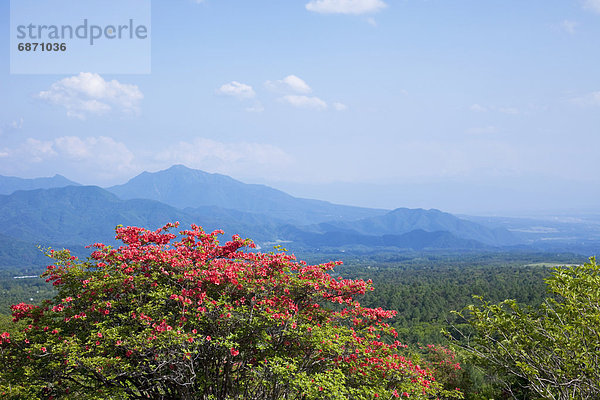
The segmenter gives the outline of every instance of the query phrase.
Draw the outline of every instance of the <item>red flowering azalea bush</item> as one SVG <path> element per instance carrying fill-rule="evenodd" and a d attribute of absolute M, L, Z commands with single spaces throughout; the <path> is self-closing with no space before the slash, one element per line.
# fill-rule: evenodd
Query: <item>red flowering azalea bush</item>
<path fill-rule="evenodd" d="M 362 399 L 408 397 L 419 399 L 461 394 L 444 392 L 429 369 L 418 366 L 407 347 L 395 340 L 396 333 L 384 320 L 395 314 L 389 310 L 363 308 L 353 297 L 371 289 L 370 282 L 334 278 L 327 273 L 338 263 L 308 265 L 285 253 L 259 253 L 251 250 L 253 243 L 235 236 L 223 246 L 218 243 L 219 230 L 208 234 L 195 225 L 177 235 L 168 232 L 177 224 L 169 224 L 155 232 L 135 227 L 117 227 L 116 237 L 124 243 L 118 248 L 97 244 L 90 258 L 84 262 L 72 256 L 67 250 L 50 252 L 54 262 L 43 276 L 57 287 L 57 295 L 39 306 L 24 304 L 13 306 L 14 331 L 0 335 L 0 390 L 3 398 L 202 399 Z"/>
<path fill-rule="evenodd" d="M 460 387 L 469 388 L 469 379 L 465 371 L 463 371 L 457 359 L 457 355 L 453 349 L 440 345 L 434 345 L 430 344 L 428 345 L 419 347 L 420 353 L 422 357 L 421 365 L 431 370 L 438 379 L 438 383 L 445 389 L 449 391 L 461 391 Z"/>

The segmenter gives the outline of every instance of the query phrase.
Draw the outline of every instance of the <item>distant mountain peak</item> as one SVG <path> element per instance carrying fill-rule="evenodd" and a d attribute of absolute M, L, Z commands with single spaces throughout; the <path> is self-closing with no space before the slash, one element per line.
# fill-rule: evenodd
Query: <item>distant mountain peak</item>
<path fill-rule="evenodd" d="M 390 211 L 389 214 L 400 213 L 441 213 L 448 214 L 444 212 L 434 208 L 429 209 L 419 208 L 412 208 L 400 207 Z"/>
<path fill-rule="evenodd" d="M 188 167 L 183 164 L 175 164 L 165 170 L 182 170 L 199 171 L 204 172 L 204 171 Z"/>
<path fill-rule="evenodd" d="M 175 172 L 180 172 L 191 173 L 189 172 L 197 173 L 201 173 L 205 174 L 208 173 L 202 170 L 201 170 L 190 168 L 182 164 L 175 164 L 170 167 L 153 173 Z"/>
<path fill-rule="evenodd" d="M 24 178 L 5 176 L 0 175 L 0 195 L 2 194 L 7 195 L 13 193 L 18 190 L 27 190 L 46 189 L 70 186 L 78 186 L 81 184 L 70 180 L 60 174 L 56 174 L 52 177 L 32 178 Z"/>
<path fill-rule="evenodd" d="M 215 173 L 211 173 L 200 169 L 190 168 L 183 164 L 175 164 L 170 167 L 156 172 L 154 173 L 171 172 L 183 172 L 196 173 L 210 175 L 215 175 L 226 176 L 221 174 Z"/>
<path fill-rule="evenodd" d="M 197 170 L 178 164 L 167 169 L 155 172 L 145 172 L 131 179 L 127 183 L 106 189 L 123 199 L 145 198 L 159 201 L 181 209 L 214 206 L 259 214 L 266 214 L 271 217 L 299 224 L 308 224 L 330 220 L 355 219 L 384 214 L 387 210 L 380 210 L 331 204 L 324 201 L 301 199 L 265 185 L 247 184 L 225 175 Z"/>
<path fill-rule="evenodd" d="M 227 175 L 222 174 L 218 173 L 208 172 L 203 170 L 191 168 L 186 166 L 182 164 L 175 164 L 170 167 L 155 172 L 151 172 L 145 171 L 129 180 L 131 181 L 141 176 L 146 176 L 144 177 L 153 176 L 157 177 L 164 176 L 171 176 L 175 175 L 182 176 L 195 176 L 218 179 L 217 178 L 229 180 L 243 183 Z"/>
<path fill-rule="evenodd" d="M 432 232 L 448 232 L 460 239 L 475 240 L 492 246 L 511 244 L 515 243 L 516 239 L 510 232 L 504 229 L 493 230 L 478 224 L 457 217 L 451 214 L 435 209 L 426 210 L 422 209 L 397 208 L 384 215 L 365 218 L 357 221 L 341 221 L 324 224 L 320 224 L 320 231 L 330 231 L 335 230 L 348 231 L 353 230 L 362 235 L 400 235 L 415 231 Z"/>

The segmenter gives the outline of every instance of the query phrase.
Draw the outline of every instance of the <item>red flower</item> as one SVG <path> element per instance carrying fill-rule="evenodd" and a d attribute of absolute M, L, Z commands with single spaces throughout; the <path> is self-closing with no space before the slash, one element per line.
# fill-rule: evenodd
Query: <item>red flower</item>
<path fill-rule="evenodd" d="M 234 348 L 232 348 L 231 347 L 230 352 L 232 356 L 237 356 L 239 353 L 239 351 Z"/>

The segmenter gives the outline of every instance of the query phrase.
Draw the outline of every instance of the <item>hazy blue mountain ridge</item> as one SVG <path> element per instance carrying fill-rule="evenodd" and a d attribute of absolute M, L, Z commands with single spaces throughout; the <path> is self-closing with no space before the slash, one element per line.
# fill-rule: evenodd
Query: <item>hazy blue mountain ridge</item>
<path fill-rule="evenodd" d="M 114 243 L 114 226 L 119 225 L 133 225 L 155 230 L 168 222 L 179 221 L 183 230 L 193 223 L 201 226 L 207 231 L 222 229 L 227 233 L 220 240 L 228 240 L 233 233 L 248 237 L 267 249 L 275 242 L 285 242 L 287 248 L 308 250 L 315 249 L 383 249 L 395 251 L 414 250 L 492 250 L 509 246 L 520 249 L 527 245 L 521 236 L 517 236 L 502 226 L 485 220 L 485 224 L 467 220 L 435 209 L 430 210 L 399 208 L 391 211 L 344 206 L 313 200 L 299 199 L 263 185 L 248 185 L 223 175 L 205 173 L 180 166 L 176 166 L 164 171 L 140 174 L 124 185 L 108 188 L 113 192 L 94 186 L 69 186 L 49 189 L 19 190 L 7 195 L 0 195 L 0 266 L 39 260 L 36 245 L 48 246 L 56 242 L 68 247 L 87 245 L 97 242 Z M 536 242 L 531 239 L 528 244 L 550 250 L 555 242 Z M 560 249 L 569 249 L 571 242 L 562 242 Z M 585 243 L 585 249 L 594 249 L 595 243 Z M 177 206 L 165 203 L 156 199 L 174 202 Z M 18 255 L 22 250 L 24 254 L 20 261 Z M 9 190 L 1 185 L 0 190 Z M 582 243 L 573 243 L 581 247 Z"/>
<path fill-rule="evenodd" d="M 402 234 L 366 235 L 351 230 L 329 231 L 322 233 L 303 230 L 289 225 L 281 229 L 282 236 L 303 248 L 322 249 L 366 248 L 377 249 L 396 249 L 396 251 L 411 250 L 473 250 L 477 249 L 482 250 L 487 249 L 491 251 L 491 247 L 475 240 L 460 238 L 449 232 L 440 231 L 430 232 L 418 229 Z"/>
<path fill-rule="evenodd" d="M 429 210 L 419 209 L 398 208 L 385 214 L 350 222 L 345 221 L 321 223 L 317 225 L 320 232 L 341 231 L 353 231 L 366 235 L 401 235 L 416 230 L 421 230 L 427 232 L 448 232 L 460 238 L 473 240 L 493 246 L 513 245 L 519 243 L 519 239 L 505 228 L 492 228 L 459 218 L 451 214 L 434 209 Z"/>
<path fill-rule="evenodd" d="M 42 189 L 30 191 L 19 191 L 7 196 L 0 196 L 0 220 L 5 221 L 0 228 L 0 232 L 23 240 L 54 242 L 76 244 L 88 244 L 100 241 L 107 241 L 114 239 L 114 227 L 119 224 L 138 225 L 150 228 L 157 228 L 167 221 L 182 219 L 183 213 L 175 208 L 150 200 L 123 201 L 113 194 L 99 187 L 93 186 L 69 186 L 64 188 Z"/>
<path fill-rule="evenodd" d="M 333 204 L 323 201 L 297 198 L 283 192 L 264 185 L 242 183 L 228 176 L 190 169 L 182 165 L 175 165 L 168 169 L 153 173 L 145 172 L 133 178 L 124 184 L 106 188 L 111 192 L 123 199 L 145 198 L 159 201 L 178 208 L 195 208 L 205 206 L 217 206 L 221 208 L 266 215 L 295 224 L 310 224 L 333 220 L 351 220 L 384 214 L 388 210 L 373 209 Z"/>
<path fill-rule="evenodd" d="M 207 231 L 218 229 L 225 230 L 229 237 L 236 233 L 244 234 L 257 240 L 272 239 L 276 222 L 263 217 L 232 210 L 226 210 L 215 207 L 181 210 L 157 201 L 144 199 L 123 200 L 101 188 L 93 186 L 70 187 L 29 191 L 19 191 L 7 196 L 0 196 L 0 220 L 5 222 L 0 228 L 0 232 L 20 240 L 80 244 L 85 245 L 99 241 L 114 242 L 114 229 L 116 225 L 139 226 L 154 230 L 169 222 L 179 221 L 182 230 L 194 223 L 200 225 Z"/>
<path fill-rule="evenodd" d="M 30 271 L 37 274 L 44 270 L 51 263 L 51 259 L 45 255 L 44 251 L 49 248 L 56 249 L 61 249 L 68 248 L 73 255 L 84 258 L 90 254 L 90 250 L 81 245 L 53 243 L 45 242 L 43 244 L 36 242 L 29 242 L 17 239 L 0 233 L 0 269 L 18 271 Z"/>
<path fill-rule="evenodd" d="M 25 190 L 44 189 L 69 186 L 74 185 L 79 185 L 79 184 L 68 179 L 61 175 L 56 174 L 52 177 L 35 178 L 31 179 L 22 178 L 5 176 L 0 175 L 0 195 L 5 195 L 10 194 L 18 190 Z"/>

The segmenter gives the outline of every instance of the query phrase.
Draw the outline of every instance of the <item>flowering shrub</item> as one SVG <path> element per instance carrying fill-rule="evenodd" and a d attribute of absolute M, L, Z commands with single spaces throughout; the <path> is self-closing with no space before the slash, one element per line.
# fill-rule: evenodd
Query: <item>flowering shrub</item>
<path fill-rule="evenodd" d="M 430 345 L 420 346 L 419 348 L 422 359 L 421 364 L 431 370 L 438 379 L 438 383 L 445 389 L 449 391 L 453 390 L 458 392 L 462 391 L 460 387 L 468 383 L 468 378 L 465 376 L 460 364 L 457 360 L 457 356 L 454 350 L 441 345 Z"/>
<path fill-rule="evenodd" d="M 0 392 L 9 398 L 254 399 L 362 399 L 408 397 L 419 399 L 450 395 L 460 397 L 459 393 L 446 393 L 435 380 L 432 370 L 418 366 L 407 347 L 395 340 L 397 334 L 384 320 L 395 314 L 391 311 L 361 307 L 353 297 L 372 289 L 370 282 L 334 278 L 327 273 L 339 263 L 308 265 L 285 253 L 260 253 L 250 250 L 255 244 L 236 236 L 222 246 L 218 240 L 219 230 L 208 234 L 196 225 L 175 235 L 168 231 L 178 224 L 168 224 L 162 229 L 151 231 L 135 227 L 116 227 L 116 238 L 124 243 L 117 249 L 97 243 L 89 260 L 81 261 L 65 250 L 50 252 L 54 262 L 42 276 L 57 287 L 57 295 L 40 306 L 21 304 L 12 307 L 17 330 L 0 335 Z"/>

